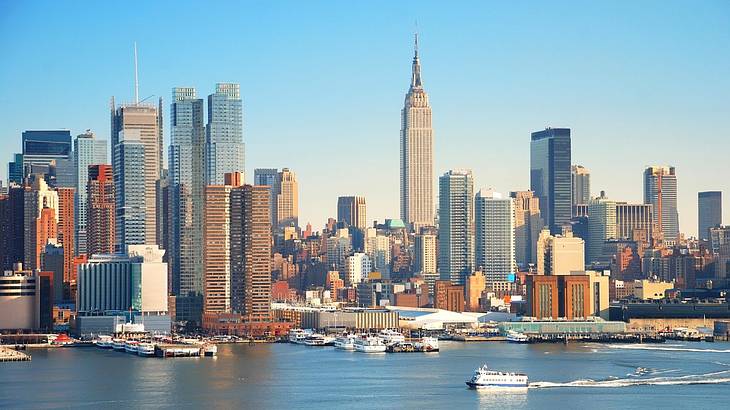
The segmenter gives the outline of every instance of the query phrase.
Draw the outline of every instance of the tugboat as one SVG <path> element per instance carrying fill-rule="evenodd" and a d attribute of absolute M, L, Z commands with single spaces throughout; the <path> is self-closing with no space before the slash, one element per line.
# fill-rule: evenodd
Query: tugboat
<path fill-rule="evenodd" d="M 471 379 L 466 381 L 467 386 L 471 389 L 490 389 L 523 390 L 528 388 L 528 376 L 520 373 L 505 372 L 489 370 L 486 364 L 481 367 L 476 369 L 474 374 Z"/>

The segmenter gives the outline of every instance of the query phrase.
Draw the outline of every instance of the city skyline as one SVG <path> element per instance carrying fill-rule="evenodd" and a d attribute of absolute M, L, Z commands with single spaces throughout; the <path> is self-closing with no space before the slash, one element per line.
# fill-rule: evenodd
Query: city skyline
<path fill-rule="evenodd" d="M 419 51 L 434 115 L 434 171 L 437 176 L 453 168 L 472 168 L 475 186 L 488 186 L 504 192 L 528 189 L 529 134 L 546 126 L 572 129 L 572 162 L 590 168 L 592 196 L 604 189 L 612 200 L 639 203 L 642 198 L 642 169 L 651 164 L 676 166 L 681 232 L 697 235 L 697 191 L 730 190 L 727 163 L 712 160 L 710 152 L 727 150 L 729 144 L 721 120 L 729 105 L 722 97 L 730 90 L 730 82 L 721 75 L 730 68 L 728 33 L 721 30 L 721 17 L 730 11 L 725 4 L 707 3 L 695 8 L 680 31 L 668 31 L 659 25 L 678 20 L 684 6 L 672 4 L 665 10 L 626 4 L 615 8 L 593 5 L 584 10 L 580 21 L 559 20 L 558 29 L 545 34 L 528 23 L 564 11 L 568 3 L 562 3 L 549 10 L 536 9 L 535 16 L 501 6 L 438 10 L 432 5 L 423 7 L 418 16 L 421 46 Z M 240 83 L 243 103 L 247 182 L 252 182 L 253 168 L 292 168 L 300 185 L 300 225 L 310 221 L 318 231 L 329 216 L 336 216 L 336 198 L 357 190 L 367 199 L 369 222 L 398 217 L 398 114 L 410 74 L 413 24 L 376 15 L 377 7 L 360 6 L 361 17 L 341 16 L 340 24 L 328 23 L 320 30 L 307 29 L 303 21 L 278 34 L 262 27 L 284 4 L 269 6 L 245 6 L 264 9 L 262 21 L 247 29 L 226 27 L 227 34 L 245 44 L 206 71 L 198 64 L 172 64 L 171 52 L 181 47 L 140 30 L 131 38 L 129 32 L 109 34 L 101 30 L 106 19 L 88 23 L 92 32 L 99 23 L 97 39 L 64 33 L 42 45 L 37 36 L 49 36 L 53 23 L 14 44 L 0 43 L 14 65 L 0 68 L 0 79 L 14 78 L 4 88 L 16 98 L 0 100 L 0 111 L 8 115 L 0 127 L 0 142 L 10 147 L 1 159 L 5 165 L 19 149 L 20 134 L 25 130 L 67 128 L 75 136 L 90 127 L 100 139 L 111 141 L 108 128 L 108 98 L 114 94 L 121 102 L 133 100 L 133 40 L 139 46 L 141 98 L 163 96 L 166 110 L 171 87 L 192 86 L 204 91 L 221 81 Z M 57 11 L 51 3 L 42 10 L 4 5 L 7 24 L 1 24 L 5 39 L 27 13 L 42 21 L 52 15 L 78 12 L 78 18 L 104 7 L 92 4 L 86 12 L 80 2 Z M 155 17 L 170 15 L 184 16 L 196 10 L 158 8 L 131 27 L 153 24 L 163 32 L 168 23 Z M 352 165 L 347 153 L 360 149 L 372 153 L 367 173 Z M 57 56 L 57 52 L 79 63 L 54 67 L 42 76 L 36 71 Z M 69 36 L 99 55 L 99 59 L 83 59 L 86 51 L 70 50 Z M 363 35 L 369 18 L 385 25 L 378 35 Z M 527 62 L 546 57 L 552 51 L 563 64 L 532 65 Z M 368 116 L 359 128 L 336 126 L 364 113 Z M 42 88 L 48 97 L 39 101 L 21 87 Z M 606 19 L 591 27 L 600 13 L 617 14 L 615 26 Z M 509 26 L 519 16 L 526 33 L 514 33 Z M 351 84 L 358 83 L 362 99 L 351 101 Z M 167 152 L 171 134 L 165 121 L 163 152 Z M 337 7 L 319 6 L 310 12 L 337 13 Z M 588 39 L 578 40 L 570 37 L 588 27 Z M 201 26 L 203 35 L 214 32 L 209 21 Z M 213 46 L 202 54 L 214 56 L 221 50 Z M 625 41 L 634 35 L 642 35 L 634 45 Z M 0 179 L 7 181 L 7 166 L 2 166 Z M 298 13 L 284 13 L 282 25 Z M 575 48 L 592 40 L 595 48 Z M 302 97 L 314 101 L 302 109 Z M 448 31 L 463 19 L 461 30 Z M 703 145 L 696 144 L 695 135 L 703 136 Z M 592 63 L 581 62 L 587 56 L 598 60 Z M 406 5 L 392 5 L 393 10 L 407 9 Z M 102 41 L 107 43 L 102 53 L 97 49 Z M 629 8 L 634 18 L 622 15 Z M 330 178 L 334 168 L 340 178 Z M 132 19 L 123 13 L 117 19 Z M 316 57 L 307 57 L 308 47 Z M 727 207 L 722 219 L 729 220 Z"/>

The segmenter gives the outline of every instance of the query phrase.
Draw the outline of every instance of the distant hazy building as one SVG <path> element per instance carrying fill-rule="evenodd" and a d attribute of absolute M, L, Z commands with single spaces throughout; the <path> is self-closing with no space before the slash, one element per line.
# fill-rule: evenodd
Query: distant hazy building
<path fill-rule="evenodd" d="M 20 185 L 23 183 L 24 172 L 23 171 L 23 156 L 20 152 L 13 155 L 13 161 L 8 162 L 8 184 L 13 183 Z"/>
<path fill-rule="evenodd" d="M 438 232 L 435 227 L 430 226 L 421 228 L 420 232 L 415 235 L 414 244 L 414 263 L 413 267 L 414 273 L 421 275 L 429 288 L 429 292 L 433 295 L 433 288 L 435 281 L 439 279 L 437 264 L 437 238 Z"/>
<path fill-rule="evenodd" d="M 539 200 L 532 191 L 517 191 L 510 194 L 514 201 L 515 215 L 514 221 L 515 229 L 515 258 L 518 265 L 525 266 L 536 263 L 536 247 L 537 239 L 544 226 L 544 222 L 541 216 L 539 205 Z"/>
<path fill-rule="evenodd" d="M 675 168 L 667 166 L 650 166 L 645 169 L 644 174 L 644 203 L 648 204 L 652 204 L 653 208 L 654 221 L 658 229 L 663 235 L 663 239 L 672 243 L 676 241 L 679 234 L 679 220 L 677 208 L 677 182 Z"/>
<path fill-rule="evenodd" d="M 73 153 L 76 182 L 75 216 L 76 230 L 76 254 L 87 254 L 87 184 L 89 180 L 89 167 L 92 165 L 105 164 L 109 164 L 107 153 L 107 140 L 96 139 L 94 133 L 90 130 L 86 130 L 86 132 L 77 136 L 74 142 L 74 149 Z"/>
<path fill-rule="evenodd" d="M 605 241 L 609 239 L 614 239 L 617 237 L 616 230 L 616 203 L 610 200 L 605 196 L 605 192 L 602 191 L 600 197 L 592 198 L 588 206 L 588 237 L 586 253 L 586 265 L 598 261 L 602 253 Z"/>
<path fill-rule="evenodd" d="M 245 146 L 243 140 L 243 120 L 242 103 L 240 95 L 240 85 L 231 83 L 217 83 L 214 94 L 208 95 L 208 121 L 206 131 L 206 160 L 207 166 L 206 185 L 223 185 L 225 173 L 245 172 Z"/>
<path fill-rule="evenodd" d="M 255 169 L 254 174 L 254 185 L 264 185 L 270 187 L 270 209 L 272 224 L 277 232 L 281 232 L 286 227 L 298 227 L 298 185 L 295 173 L 287 168 L 284 168 L 280 171 L 273 169 Z"/>
<path fill-rule="evenodd" d="M 720 249 L 723 245 L 730 244 L 730 226 L 718 226 L 709 228 L 709 234 L 710 248 L 714 255 L 720 252 Z"/>
<path fill-rule="evenodd" d="M 342 222 L 349 226 L 351 226 L 363 230 L 367 227 L 366 206 L 365 198 L 361 196 L 342 196 L 338 198 L 337 208 L 338 222 Z"/>
<path fill-rule="evenodd" d="M 197 98 L 195 89 L 190 87 L 175 87 L 173 91 L 170 109 L 170 119 L 171 143 L 169 149 L 169 185 L 168 189 L 169 203 L 169 240 L 168 259 L 172 274 L 173 288 L 177 296 L 183 298 L 191 297 L 200 301 L 203 293 L 203 232 L 204 226 L 203 215 L 205 204 L 205 137 L 203 100 Z"/>
<path fill-rule="evenodd" d="M 329 268 L 343 272 L 347 269 L 346 259 L 352 252 L 352 240 L 347 229 L 338 229 L 335 236 L 327 238 L 325 243 L 326 247 L 325 251 L 326 261 Z"/>
<path fill-rule="evenodd" d="M 114 253 L 116 236 L 115 231 L 115 200 L 113 174 L 112 167 L 106 164 L 90 165 L 88 172 L 87 192 L 85 196 L 87 203 L 85 207 L 86 213 L 87 250 L 89 255 Z"/>
<path fill-rule="evenodd" d="M 116 197 L 117 201 L 117 244 L 121 249 L 130 244 L 157 244 L 157 182 L 161 177 L 163 164 L 162 101 L 161 97 L 158 106 L 136 103 L 116 106 L 112 97 L 111 104 L 111 138 Z"/>
<path fill-rule="evenodd" d="M 563 225 L 569 224 L 572 214 L 571 146 L 571 138 L 570 129 L 564 128 L 548 128 L 542 131 L 533 132 L 531 136 L 530 179 L 531 189 L 539 199 L 541 213 L 546 225 L 553 234 L 560 233 Z"/>
<path fill-rule="evenodd" d="M 640 240 L 647 242 L 651 239 L 654 222 L 653 219 L 653 208 L 651 204 L 632 204 L 621 202 L 616 202 L 616 239 Z"/>
<path fill-rule="evenodd" d="M 561 235 L 554 236 L 550 234 L 548 229 L 544 229 L 541 233 L 538 239 L 537 248 L 538 255 L 537 266 L 537 271 L 538 275 L 568 275 L 572 272 L 577 271 L 583 271 L 585 267 L 585 244 L 582 238 L 575 237 L 569 232 L 565 236 Z"/>
<path fill-rule="evenodd" d="M 25 229 L 24 222 L 24 199 L 25 187 L 14 185 L 9 187 L 6 195 L 0 195 L 0 271 L 8 270 L 12 269 L 14 264 L 21 263 L 24 259 Z"/>
<path fill-rule="evenodd" d="M 719 226 L 722 224 L 722 191 L 706 191 L 698 193 L 698 238 L 702 240 L 709 240 L 709 228 Z"/>
<path fill-rule="evenodd" d="M 474 266 L 474 208 L 473 179 L 471 170 L 451 170 L 440 177 L 439 182 L 439 243 L 438 266 L 441 280 L 448 280 L 457 285 L 464 285 L 466 277 L 471 274 Z"/>
<path fill-rule="evenodd" d="M 587 204 L 590 200 L 590 175 L 589 170 L 581 165 L 572 165 L 571 168 L 572 194 L 572 205 Z"/>
<path fill-rule="evenodd" d="M 264 185 L 270 187 L 270 210 L 272 222 L 272 225 L 275 226 L 278 220 L 277 213 L 277 207 L 278 195 L 280 191 L 280 178 L 278 169 L 274 168 L 256 168 L 254 171 L 254 185 Z"/>
<path fill-rule="evenodd" d="M 475 212 L 476 246 L 475 267 L 482 272 L 488 282 L 503 282 L 509 280 L 509 275 L 516 272 L 515 250 L 514 203 L 512 199 L 493 191 L 483 189 L 477 193 L 475 201 Z"/>
<path fill-rule="evenodd" d="M 370 259 L 372 271 L 380 272 L 383 278 L 390 278 L 391 249 L 390 238 L 383 234 L 378 232 L 377 228 L 367 228 L 365 234 L 365 252 Z"/>
<path fill-rule="evenodd" d="M 431 117 L 432 113 L 427 94 L 422 85 L 420 61 L 418 53 L 418 40 L 416 36 L 415 51 L 412 66 L 411 84 L 405 98 L 404 107 L 401 113 L 400 160 L 400 216 L 413 232 L 418 232 L 421 226 L 428 226 L 433 225 L 434 216 L 433 205 L 433 134 Z"/>

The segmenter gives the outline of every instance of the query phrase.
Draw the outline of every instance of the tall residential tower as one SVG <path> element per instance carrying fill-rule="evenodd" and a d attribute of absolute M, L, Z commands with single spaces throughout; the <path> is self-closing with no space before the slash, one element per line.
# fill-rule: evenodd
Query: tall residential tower
<path fill-rule="evenodd" d="M 206 131 L 206 158 L 207 164 L 206 185 L 220 185 L 224 183 L 224 177 L 225 173 L 244 172 L 245 168 L 244 155 L 242 102 L 240 96 L 240 84 L 226 83 L 218 83 L 214 93 L 208 96 L 208 121 Z"/>

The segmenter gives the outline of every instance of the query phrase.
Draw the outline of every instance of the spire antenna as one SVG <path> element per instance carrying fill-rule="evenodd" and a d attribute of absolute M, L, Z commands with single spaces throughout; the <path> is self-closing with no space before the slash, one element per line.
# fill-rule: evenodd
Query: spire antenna
<path fill-rule="evenodd" d="M 139 104 L 139 92 L 138 71 L 138 64 L 137 45 L 135 40 L 134 45 L 134 58 L 135 80 L 135 104 Z"/>

